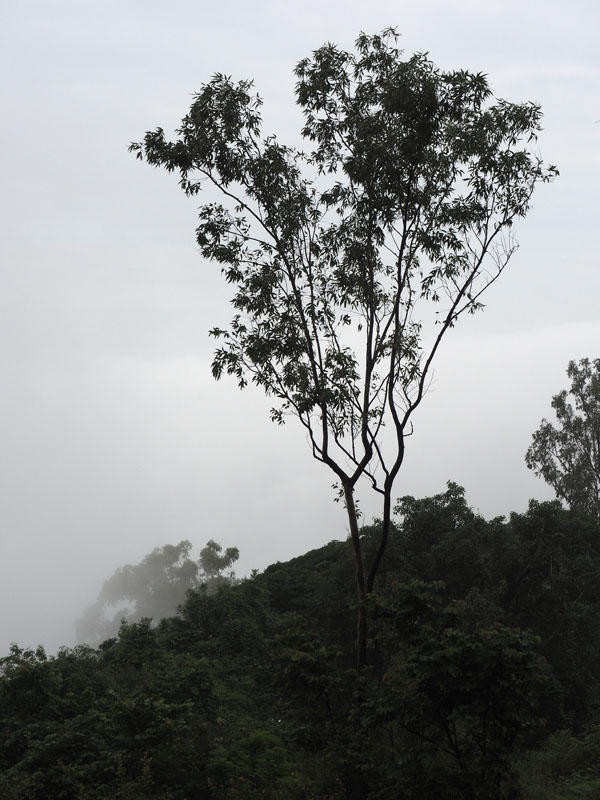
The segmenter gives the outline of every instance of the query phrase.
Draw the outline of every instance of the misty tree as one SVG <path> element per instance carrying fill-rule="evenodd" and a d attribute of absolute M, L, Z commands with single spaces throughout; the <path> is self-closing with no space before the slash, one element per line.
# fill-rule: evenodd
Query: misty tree
<path fill-rule="evenodd" d="M 570 360 L 567 371 L 571 386 L 569 390 L 563 390 L 553 397 L 551 404 L 556 416 L 556 426 L 544 418 L 533 436 L 532 442 L 526 454 L 526 465 L 546 481 L 554 490 L 558 498 L 564 501 L 572 508 L 600 518 L 600 359 L 591 360 L 584 358 L 578 362 Z"/>
<path fill-rule="evenodd" d="M 198 561 L 193 560 L 190 556 L 192 544 L 184 539 L 176 545 L 169 544 L 156 548 L 138 564 L 120 566 L 103 584 L 97 599 L 76 622 L 76 632 L 78 641 L 96 644 L 117 634 L 122 620 L 130 622 L 150 618 L 157 622 L 162 618 L 174 615 L 185 600 L 188 591 L 204 586 L 208 593 L 214 593 L 221 585 L 235 581 L 235 574 L 230 568 L 240 555 L 236 547 L 225 549 L 211 539 L 202 550 Z"/>
<path fill-rule="evenodd" d="M 235 312 L 229 328 L 210 331 L 219 342 L 212 366 L 213 376 L 233 375 L 241 388 L 251 381 L 273 398 L 272 419 L 279 423 L 293 415 L 305 429 L 314 457 L 331 469 L 347 511 L 356 572 L 358 665 L 366 660 L 366 597 L 372 590 L 390 531 L 393 487 L 404 457 L 406 437 L 412 432 L 412 416 L 425 395 L 432 365 L 445 335 L 461 317 L 482 309 L 482 295 L 503 271 L 515 250 L 512 222 L 526 215 L 535 185 L 556 175 L 533 151 L 542 116 L 538 105 L 494 100 L 485 76 L 464 70 L 442 71 L 421 52 L 406 58 L 397 48 L 397 35 L 391 28 L 380 35 L 359 35 L 354 53 L 327 43 L 297 65 L 296 99 L 304 115 L 302 134 L 309 150 L 300 150 L 261 133 L 261 100 L 248 79 L 237 82 L 219 73 L 199 90 L 172 142 L 159 127 L 129 149 L 152 165 L 178 172 L 180 186 L 190 198 L 207 191 L 207 201 L 200 207 L 197 240 L 203 256 L 220 264 L 226 281 L 234 287 L 232 302 Z M 381 497 L 381 534 L 373 559 L 366 564 L 358 526 L 356 491 L 361 478 Z"/>
<path fill-rule="evenodd" d="M 213 540 L 209 540 L 206 545 L 200 552 L 199 565 L 202 582 L 207 585 L 209 591 L 212 592 L 223 581 L 230 582 L 235 579 L 235 573 L 229 569 L 239 559 L 239 550 L 235 547 L 227 548 L 223 553 L 223 547 L 218 543 Z M 231 571 L 226 573 L 226 569 Z"/>

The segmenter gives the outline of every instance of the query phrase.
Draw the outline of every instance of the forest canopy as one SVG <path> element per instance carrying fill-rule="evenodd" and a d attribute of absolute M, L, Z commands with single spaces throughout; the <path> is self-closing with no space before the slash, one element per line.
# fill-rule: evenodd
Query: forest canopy
<path fill-rule="evenodd" d="M 179 613 L 152 626 L 150 620 L 123 624 L 118 634 L 95 649 L 81 646 L 52 655 L 16 647 L 0 663 L 0 717 L 4 725 L 0 748 L 0 793 L 11 800 L 45 800 L 49 797 L 238 800 L 262 797 L 274 800 L 330 800 L 362 796 L 370 798 L 522 798 L 531 800 L 593 797 L 600 780 L 600 532 L 597 519 L 561 508 L 558 502 L 531 503 L 527 512 L 487 521 L 467 505 L 462 487 L 450 483 L 444 492 L 429 498 L 403 497 L 398 503 L 380 587 L 370 599 L 369 667 L 357 689 L 351 605 L 352 556 L 347 543 L 337 541 L 236 583 L 224 583 L 212 594 L 204 585 L 189 592 Z M 363 528 L 360 537 L 367 552 L 377 545 L 377 523 Z M 367 727 L 356 725 L 357 706 Z"/>

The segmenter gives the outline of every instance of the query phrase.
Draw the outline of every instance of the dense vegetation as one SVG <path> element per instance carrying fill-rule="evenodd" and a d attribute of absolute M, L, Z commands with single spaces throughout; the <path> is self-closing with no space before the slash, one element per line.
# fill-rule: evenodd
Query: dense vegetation
<path fill-rule="evenodd" d="M 559 503 L 531 503 L 527 513 L 486 521 L 467 506 L 462 488 L 450 483 L 446 492 L 428 499 L 403 498 L 398 504 L 387 557 L 368 607 L 370 620 L 369 665 L 356 678 L 352 550 L 348 542 L 336 542 L 212 593 L 201 587 L 190 592 L 179 614 L 153 625 L 147 620 L 123 625 L 118 635 L 94 649 L 84 646 L 63 650 L 54 657 L 16 647 L 1 662 L 0 695 L 0 796 L 12 800 L 51 798 L 201 800 L 391 798 L 553 798 L 598 797 L 600 776 L 600 529 L 597 519 L 561 509 Z M 376 523 L 360 533 L 366 551 L 376 546 Z"/>

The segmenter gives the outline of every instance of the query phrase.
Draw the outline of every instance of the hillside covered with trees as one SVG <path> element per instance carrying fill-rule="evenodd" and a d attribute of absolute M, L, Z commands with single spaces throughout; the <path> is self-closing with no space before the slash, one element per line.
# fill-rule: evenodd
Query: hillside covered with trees
<path fill-rule="evenodd" d="M 370 604 L 369 666 L 356 678 L 351 548 L 339 541 L 210 593 L 204 586 L 190 591 L 179 613 L 153 626 L 149 619 L 123 624 L 118 635 L 94 649 L 83 645 L 52 656 L 16 647 L 1 663 L 0 706 L 3 734 L 0 744 L 0 792 L 5 798 L 159 798 L 163 800 L 239 800 L 257 797 L 321 800 L 339 798 L 568 798 L 597 796 L 600 778 L 600 532 L 597 519 L 562 509 L 557 502 L 531 503 L 527 513 L 486 521 L 466 505 L 463 489 L 451 482 L 444 493 L 427 499 L 403 498 L 397 505 L 388 555 Z M 376 546 L 378 523 L 361 530 L 365 551 Z"/>

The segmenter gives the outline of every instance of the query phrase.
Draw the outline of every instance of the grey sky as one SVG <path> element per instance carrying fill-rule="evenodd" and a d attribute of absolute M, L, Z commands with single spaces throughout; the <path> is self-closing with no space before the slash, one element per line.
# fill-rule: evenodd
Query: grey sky
<path fill-rule="evenodd" d="M 358 32 L 397 26 L 406 51 L 427 50 L 438 65 L 486 72 L 497 97 L 540 102 L 546 117 L 539 147 L 545 159 L 560 166 L 561 179 L 539 190 L 530 216 L 517 232 L 521 247 L 501 281 L 488 295 L 486 311 L 458 327 L 441 351 L 431 391 L 416 419 L 397 493 L 423 495 L 442 490 L 448 478 L 465 485 L 470 502 L 488 516 L 525 509 L 528 497 L 549 498 L 549 490 L 525 469 L 523 458 L 531 433 L 549 409 L 550 395 L 563 387 L 569 358 L 598 357 L 600 274 L 596 237 L 600 176 L 600 62 L 598 55 L 600 8 L 595 0 L 570 2 L 470 0 L 343 2 L 111 2 L 6 0 L 1 4 L 2 122 L 2 278 L 0 350 L 4 380 L 0 397 L 1 651 L 13 640 L 52 647 L 72 641 L 72 622 L 119 563 L 136 561 L 155 546 L 189 537 L 197 552 L 209 537 L 241 549 L 240 573 L 345 536 L 344 510 L 332 503 L 331 476 L 311 459 L 302 435 L 291 423 L 284 431 L 269 424 L 262 396 L 252 390 L 240 394 L 233 383 L 211 381 L 209 328 L 229 320 L 228 293 L 216 269 L 197 256 L 193 235 L 196 203 L 185 200 L 174 178 L 141 165 L 127 152 L 127 144 L 158 124 L 174 129 L 198 87 L 216 71 L 253 79 L 264 98 L 264 128 L 294 140 L 300 117 L 293 101 L 293 64 L 328 39 L 349 48 Z M 363 508 L 367 516 L 375 509 L 365 497 Z"/>

